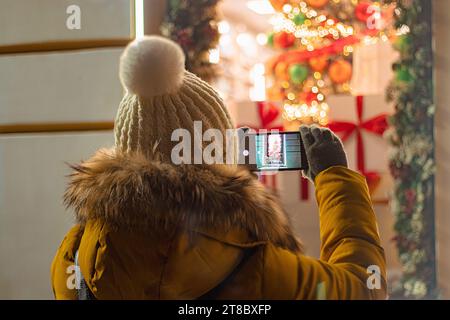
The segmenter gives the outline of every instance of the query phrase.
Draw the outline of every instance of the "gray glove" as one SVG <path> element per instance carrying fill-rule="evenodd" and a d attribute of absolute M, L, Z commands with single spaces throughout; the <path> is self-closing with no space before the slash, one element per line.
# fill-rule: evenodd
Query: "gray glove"
<path fill-rule="evenodd" d="M 315 125 L 309 126 L 303 124 L 300 128 L 300 132 L 305 148 L 308 165 L 308 169 L 303 172 L 305 176 L 313 182 L 316 176 L 322 171 L 333 166 L 342 166 L 347 167 L 347 157 L 340 139 L 332 132 L 327 128 L 322 128 Z"/>

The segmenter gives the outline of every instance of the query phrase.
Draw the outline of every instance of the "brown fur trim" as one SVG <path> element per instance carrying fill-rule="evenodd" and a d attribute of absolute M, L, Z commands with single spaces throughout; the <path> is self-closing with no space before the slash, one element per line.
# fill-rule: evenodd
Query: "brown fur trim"
<path fill-rule="evenodd" d="M 277 245 L 297 252 L 301 251 L 301 246 L 293 234 L 286 215 L 275 196 L 268 192 L 263 185 L 246 170 L 235 166 L 223 165 L 206 166 L 188 165 L 177 166 L 160 162 L 156 156 L 151 161 L 140 153 L 122 154 L 112 149 L 98 151 L 90 160 L 73 166 L 74 171 L 70 176 L 70 182 L 64 196 L 64 201 L 67 207 L 73 207 L 78 221 L 83 224 L 89 219 L 102 219 L 113 226 L 124 228 L 141 228 L 155 230 L 166 230 L 171 226 L 182 224 L 191 230 L 204 227 L 228 230 L 233 226 L 240 226 L 256 241 L 271 241 Z"/>

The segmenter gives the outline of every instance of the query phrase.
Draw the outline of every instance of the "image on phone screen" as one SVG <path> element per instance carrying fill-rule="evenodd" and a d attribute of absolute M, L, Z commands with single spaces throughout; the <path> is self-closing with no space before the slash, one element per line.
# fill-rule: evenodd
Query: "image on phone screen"
<path fill-rule="evenodd" d="M 256 171 L 287 170 L 298 170 L 306 168 L 306 163 L 305 153 L 299 132 L 282 132 L 272 133 L 247 133 L 245 143 L 242 144 L 242 153 L 245 157 L 245 163 L 250 165 L 251 170 Z"/>

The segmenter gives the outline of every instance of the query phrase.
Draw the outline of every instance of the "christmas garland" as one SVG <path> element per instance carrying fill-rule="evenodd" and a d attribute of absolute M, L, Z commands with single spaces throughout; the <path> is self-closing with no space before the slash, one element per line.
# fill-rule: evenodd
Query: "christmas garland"
<path fill-rule="evenodd" d="M 186 57 L 186 68 L 206 81 L 212 80 L 216 74 L 216 65 L 209 62 L 209 50 L 218 46 L 219 35 L 217 23 L 217 4 L 219 0 L 198 0 L 194 1 L 184 0 L 169 0 L 167 3 L 167 9 L 165 18 L 161 26 L 161 33 L 165 36 L 172 39 L 180 45 L 185 53 Z"/>
<path fill-rule="evenodd" d="M 435 254 L 434 205 L 434 177 L 435 167 L 433 130 L 434 126 L 433 81 L 432 70 L 433 66 L 431 18 L 431 0 L 397 0 L 396 21 L 396 28 L 406 32 L 395 41 L 395 46 L 401 56 L 393 66 L 395 78 L 387 92 L 387 99 L 395 103 L 395 112 L 389 120 L 390 128 L 388 136 L 392 149 L 390 160 L 390 169 L 395 182 L 392 204 L 396 219 L 395 228 L 396 235 L 394 239 L 398 249 L 399 258 L 403 268 L 401 279 L 393 287 L 391 297 L 402 299 L 432 299 L 437 297 Z"/>

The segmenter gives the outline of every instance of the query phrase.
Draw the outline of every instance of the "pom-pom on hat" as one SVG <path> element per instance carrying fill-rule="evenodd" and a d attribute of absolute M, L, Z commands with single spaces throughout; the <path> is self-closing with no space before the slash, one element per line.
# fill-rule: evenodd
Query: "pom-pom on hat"
<path fill-rule="evenodd" d="M 222 100 L 217 92 L 208 84 L 193 74 L 185 70 L 185 58 L 182 49 L 175 42 L 159 36 L 147 36 L 135 40 L 126 47 L 120 59 L 120 80 L 126 92 L 120 104 L 115 123 L 115 136 L 116 148 L 123 152 L 132 152 L 139 151 L 145 154 L 151 154 L 155 147 L 164 160 L 170 160 L 172 148 L 178 143 L 171 141 L 172 132 L 176 129 L 181 128 L 187 129 L 194 138 L 194 121 L 201 121 L 203 132 L 208 129 L 219 129 L 225 138 L 225 130 L 234 128 L 233 123 Z"/>

